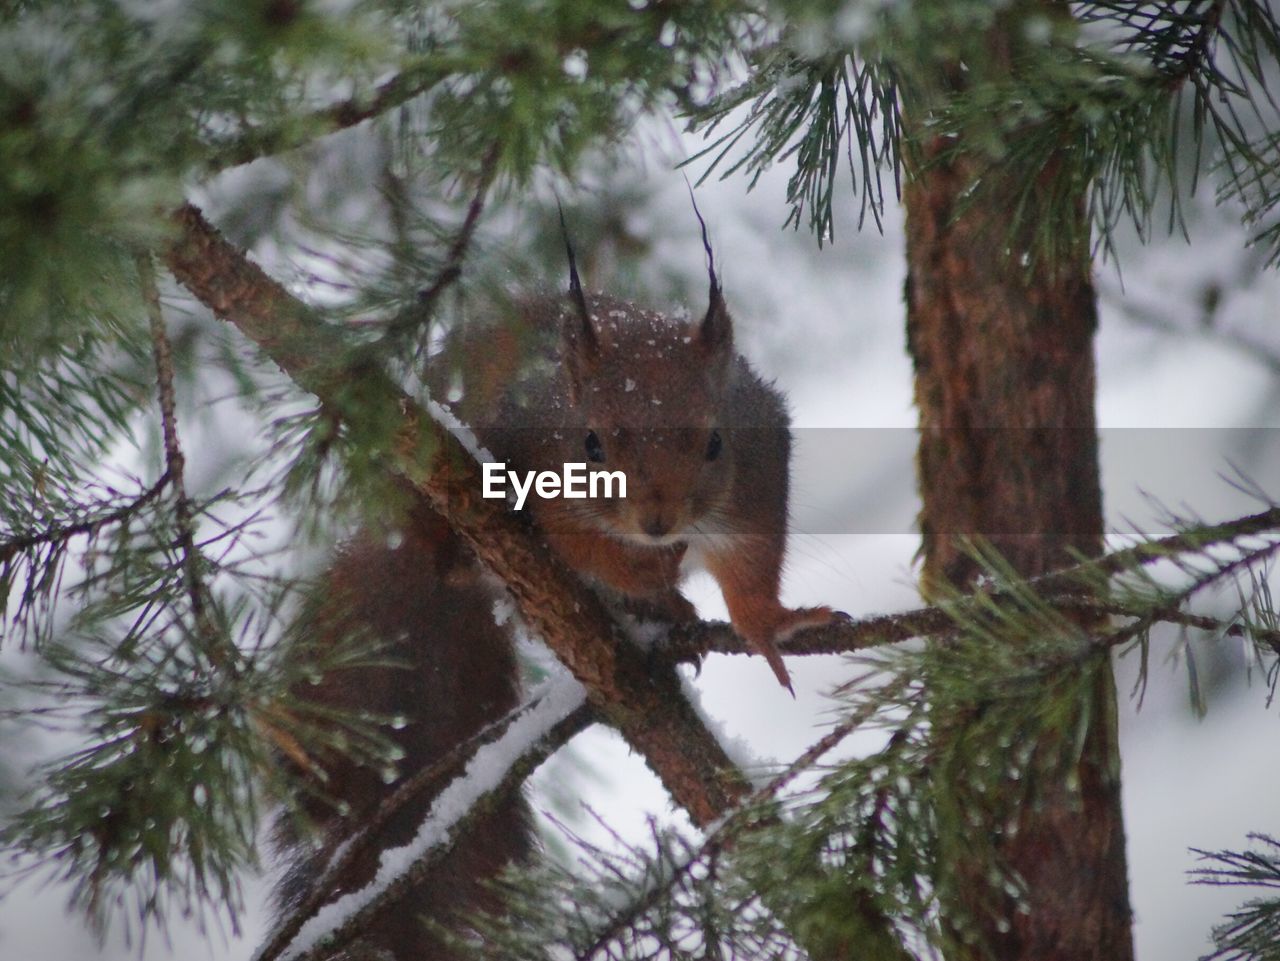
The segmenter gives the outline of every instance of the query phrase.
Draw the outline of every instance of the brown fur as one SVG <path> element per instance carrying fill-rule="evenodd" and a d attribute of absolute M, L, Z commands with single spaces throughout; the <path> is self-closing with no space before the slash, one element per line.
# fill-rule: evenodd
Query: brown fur
<path fill-rule="evenodd" d="M 306 622 L 316 631 L 307 643 L 330 644 L 359 627 L 391 645 L 386 655 L 404 666 L 367 666 L 333 671 L 296 692 L 313 706 L 404 717 L 408 722 L 401 730 L 385 730 L 405 754 L 399 766 L 402 778 L 426 767 L 517 703 L 517 671 L 509 633 L 495 624 L 492 611 L 495 593 L 440 518 L 421 508 L 408 521 L 397 547 L 366 533 L 341 551 L 327 574 L 324 596 Z M 525 804 L 518 799 L 491 815 L 464 838 L 427 880 L 384 908 L 344 959 L 453 959 L 423 923 L 424 916 L 448 923 L 456 912 L 492 905 L 480 882 L 530 849 L 530 835 Z M 282 819 L 278 838 L 292 856 L 292 866 L 276 893 L 281 909 L 307 895 L 332 845 L 359 829 L 400 781 L 384 782 L 380 767 L 337 752 L 310 758 L 324 772 L 325 782 L 300 801 L 307 819 L 318 829 L 313 835 L 301 834 L 292 815 Z M 373 877 L 381 850 L 409 842 L 432 801 L 427 796 L 399 810 L 330 893 L 332 897 L 363 886 Z"/>

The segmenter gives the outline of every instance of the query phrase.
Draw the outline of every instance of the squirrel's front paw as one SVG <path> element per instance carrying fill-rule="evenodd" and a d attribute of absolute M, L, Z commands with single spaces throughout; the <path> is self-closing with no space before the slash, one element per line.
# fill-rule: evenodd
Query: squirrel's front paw
<path fill-rule="evenodd" d="M 782 642 L 803 629 L 826 626 L 841 620 L 847 620 L 849 615 L 826 606 L 802 608 L 783 611 L 783 615 L 775 629 L 773 637 L 775 642 Z"/>
<path fill-rule="evenodd" d="M 788 609 L 779 607 L 759 623 L 748 625 L 735 624 L 735 630 L 764 657 L 779 681 L 794 697 L 795 691 L 777 645 L 803 629 L 828 625 L 848 616 L 827 606 L 808 608 Z"/>

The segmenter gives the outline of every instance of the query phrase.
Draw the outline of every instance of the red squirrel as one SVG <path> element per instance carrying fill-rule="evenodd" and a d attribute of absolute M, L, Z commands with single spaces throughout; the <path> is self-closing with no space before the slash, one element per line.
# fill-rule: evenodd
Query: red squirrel
<path fill-rule="evenodd" d="M 626 496 L 577 499 L 529 496 L 530 505 L 549 544 L 574 571 L 622 596 L 678 618 L 692 617 L 692 608 L 676 590 L 685 561 L 704 565 L 719 584 L 735 631 L 766 659 L 781 684 L 792 689 L 777 643 L 801 628 L 827 624 L 837 615 L 828 607 L 789 609 L 778 600 L 787 529 L 790 444 L 789 419 L 781 393 L 758 376 L 734 348 L 732 323 L 713 266 L 710 262 L 710 305 L 700 322 L 683 322 L 601 294 L 588 298 L 582 290 L 570 248 L 570 296 L 537 297 L 515 302 L 518 323 L 483 323 L 463 333 L 459 347 L 462 396 L 452 409 L 492 454 L 514 472 L 561 472 L 567 462 L 626 474 Z"/>
<path fill-rule="evenodd" d="M 493 455 L 515 471 L 561 471 L 567 461 L 626 473 L 626 498 L 573 499 L 530 497 L 531 506 L 551 547 L 571 568 L 637 612 L 691 619 L 693 607 L 677 592 L 683 561 L 701 559 L 721 586 L 735 630 L 766 659 L 782 685 L 791 684 L 776 643 L 798 628 L 827 623 L 836 615 L 828 608 L 787 609 L 777 597 L 786 535 L 790 437 L 783 397 L 757 375 L 733 347 L 732 324 L 711 264 L 711 302 L 702 320 L 688 324 L 604 295 L 584 295 L 570 249 L 570 295 L 532 297 L 514 302 L 514 315 L 460 328 L 428 373 L 427 382 L 437 397 L 462 387 L 452 409 Z M 304 628 L 322 646 L 360 629 L 380 640 L 403 667 L 365 666 L 333 671 L 295 693 L 318 711 L 360 710 L 405 717 L 409 723 L 387 734 L 402 750 L 401 779 L 429 765 L 517 703 L 517 668 L 508 629 L 492 616 L 497 590 L 435 512 L 417 502 L 396 539 L 363 534 L 338 553 Z M 449 959 L 453 956 L 421 918 L 443 921 L 487 903 L 482 881 L 532 847 L 527 808 L 517 799 L 489 816 L 459 844 L 433 875 L 387 905 L 343 959 Z M 300 773 L 319 782 L 299 805 L 319 831 L 306 838 L 286 817 L 278 835 L 292 865 L 276 892 L 282 913 L 310 894 L 331 850 L 359 830 L 400 780 L 385 782 L 379 769 L 337 751 L 308 758 Z M 331 898 L 369 883 L 382 848 L 406 843 L 432 802 L 425 796 L 408 805 L 379 830 L 367 853 L 325 892 Z"/>

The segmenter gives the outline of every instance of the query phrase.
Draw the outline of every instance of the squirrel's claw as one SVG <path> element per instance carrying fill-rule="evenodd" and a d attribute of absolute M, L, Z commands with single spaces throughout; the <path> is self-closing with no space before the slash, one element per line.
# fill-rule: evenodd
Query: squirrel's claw
<path fill-rule="evenodd" d="M 796 696 L 789 674 L 782 657 L 772 640 L 771 640 L 757 646 L 777 678 L 780 684 L 790 692 L 793 698 Z"/>
<path fill-rule="evenodd" d="M 790 610 L 782 609 L 771 631 L 762 636 L 748 637 L 751 644 L 764 657 L 782 686 L 795 697 L 795 692 L 789 674 L 777 645 L 805 628 L 824 626 L 846 616 L 826 606 Z"/>

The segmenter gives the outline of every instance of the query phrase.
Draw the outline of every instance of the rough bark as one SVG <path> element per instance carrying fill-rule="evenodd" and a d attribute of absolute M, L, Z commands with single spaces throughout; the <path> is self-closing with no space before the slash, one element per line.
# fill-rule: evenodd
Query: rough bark
<path fill-rule="evenodd" d="M 1019 574 L 1030 578 L 1071 563 L 1072 551 L 1097 555 L 1103 534 L 1094 406 L 1095 379 L 1093 349 L 1096 309 L 1087 242 L 1059 248 L 1052 259 L 1033 253 L 1029 229 L 1012 229 L 1010 203 L 966 201 L 980 162 L 940 139 L 924 145 L 906 192 L 908 275 L 906 287 L 908 344 L 915 368 L 920 430 L 918 461 L 925 590 L 943 583 L 970 588 L 980 570 L 964 547 L 964 535 L 978 535 L 993 543 Z M 941 867 L 955 899 L 943 906 L 949 930 L 959 941 L 953 957 L 1053 961 L 1133 958 L 1121 807 L 1114 684 L 1105 654 L 1085 670 L 1090 681 L 1058 743 L 1036 745 L 1039 758 L 1054 757 L 1071 750 L 1077 723 L 1087 727 L 1082 750 L 1054 783 L 1038 783 L 1036 802 L 1017 811 L 1014 831 L 1005 823 L 989 826 L 997 853 L 1026 882 L 1024 905 L 990 887 L 987 865 L 959 857 Z M 1034 186 L 1023 224 L 1035 224 L 1047 206 L 1055 171 L 1047 168 Z M 983 168 L 985 198 L 1003 196 L 990 170 Z M 947 719 L 961 737 L 965 723 Z M 1075 217 L 1084 218 L 1084 202 L 1076 203 Z M 1089 236 L 1082 221 L 1075 235 Z"/>

